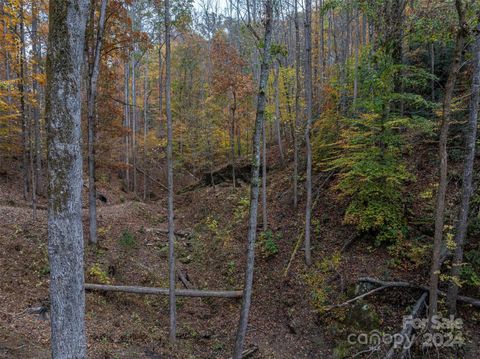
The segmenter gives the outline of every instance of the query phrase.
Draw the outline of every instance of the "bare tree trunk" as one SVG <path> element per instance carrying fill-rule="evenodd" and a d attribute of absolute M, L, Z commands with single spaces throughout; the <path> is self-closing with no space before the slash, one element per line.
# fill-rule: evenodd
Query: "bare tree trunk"
<path fill-rule="evenodd" d="M 301 94 L 300 73 L 300 32 L 299 27 L 298 4 L 298 0 L 295 0 L 295 17 L 294 21 L 295 25 L 295 78 L 296 82 L 295 89 L 295 106 L 294 151 L 294 163 L 293 186 L 293 202 L 295 210 L 298 206 L 298 172 L 299 162 L 298 158 L 299 154 L 299 142 L 298 135 L 300 120 L 300 98 Z"/>
<path fill-rule="evenodd" d="M 174 194 L 173 181 L 173 136 L 171 104 L 171 44 L 170 1 L 165 0 L 165 33 L 166 55 L 166 104 L 167 126 L 167 166 L 168 188 L 168 228 L 169 232 L 168 236 L 169 240 L 169 305 L 170 327 L 169 336 L 171 344 L 175 343 L 176 337 L 176 303 L 175 282 L 176 278 L 175 271 L 174 234 L 174 207 L 173 198 Z"/>
<path fill-rule="evenodd" d="M 125 118 L 124 125 L 126 129 L 130 130 L 130 114 L 129 97 L 130 99 L 129 92 L 129 77 L 130 69 L 129 71 L 130 64 L 129 66 L 129 61 L 125 61 L 125 68 L 124 70 L 125 74 L 124 79 L 124 100 L 125 104 L 124 113 Z M 125 163 L 126 167 L 125 172 L 125 185 L 127 193 L 130 189 L 130 165 L 129 161 L 130 157 L 130 145 L 129 132 L 127 132 L 125 136 Z"/>
<path fill-rule="evenodd" d="M 40 194 L 43 190 L 43 183 L 41 175 L 41 149 L 40 126 L 40 107 L 41 101 L 39 91 L 39 86 L 36 77 L 39 73 L 40 51 L 38 41 L 38 10 L 37 5 L 34 0 L 32 3 L 32 31 L 31 29 L 32 36 L 33 66 L 32 86 L 33 94 L 37 102 L 33 107 L 34 135 L 34 151 L 35 155 L 34 158 L 35 162 L 34 177 L 35 184 L 34 188 L 36 193 Z"/>
<path fill-rule="evenodd" d="M 233 101 L 230 109 L 231 111 L 230 135 L 230 155 L 231 157 L 232 175 L 233 186 L 235 189 L 236 185 L 235 164 L 235 123 L 236 101 L 236 92 L 232 90 Z"/>
<path fill-rule="evenodd" d="M 469 205 L 473 190 L 472 185 L 473 170 L 475 157 L 475 152 L 480 93 L 480 20 L 477 26 L 476 40 L 473 51 L 474 53 L 474 68 L 472 78 L 472 91 L 470 100 L 469 117 L 468 127 L 465 132 L 466 137 L 464 166 L 462 184 L 462 194 L 455 239 L 456 246 L 454 256 L 452 263 L 451 275 L 452 279 L 450 284 L 447 298 L 450 314 L 456 314 L 456 305 L 458 294 L 458 285 L 460 270 L 463 259 L 463 250 L 468 224 Z"/>
<path fill-rule="evenodd" d="M 163 45 L 161 44 L 162 34 L 161 26 L 159 26 L 159 44 L 158 55 L 159 57 L 158 62 L 159 76 L 158 80 L 159 90 L 158 96 L 159 104 L 159 119 L 158 130 L 157 134 L 158 138 L 162 138 L 164 136 L 163 113 L 163 96 L 164 92 L 163 75 L 163 64 L 162 57 L 163 59 L 162 50 Z M 158 7 L 159 17 L 161 16 L 161 6 Z"/>
<path fill-rule="evenodd" d="M 456 82 L 461 65 L 462 57 L 462 52 L 465 44 L 467 27 L 465 20 L 464 7 L 461 0 L 456 0 L 455 3 L 459 20 L 459 28 L 457 32 L 455 50 L 454 48 L 453 60 L 445 88 L 445 95 L 443 103 L 443 111 L 440 132 L 439 150 L 440 164 L 440 174 L 438 190 L 436 202 L 434 243 L 430 279 L 429 312 L 430 319 L 437 314 L 438 300 L 438 284 L 441 264 L 440 261 L 443 239 L 444 220 L 445 212 L 445 199 L 447 187 L 447 145 L 448 135 L 451 113 L 451 106 Z"/>
<path fill-rule="evenodd" d="M 268 221 L 267 200 L 267 153 L 266 138 L 266 134 L 265 121 L 263 121 L 262 130 L 262 210 L 263 230 L 267 232 L 268 226 Z"/>
<path fill-rule="evenodd" d="M 137 65 L 134 53 L 132 53 L 132 60 L 131 72 L 132 70 L 131 76 L 132 80 L 131 82 L 132 90 L 131 88 L 132 104 L 131 113 L 132 113 L 131 117 L 132 135 L 132 149 L 131 147 L 132 155 L 132 164 L 133 168 L 132 172 L 133 178 L 133 191 L 136 195 L 137 191 L 137 176 L 135 168 L 136 168 L 136 159 L 137 155 L 136 151 L 137 151 L 136 145 L 137 125 L 137 111 L 136 78 L 136 69 Z"/>
<path fill-rule="evenodd" d="M 275 107 L 275 122 L 277 142 L 278 143 L 281 165 L 283 166 L 285 161 L 284 157 L 282 141 L 281 135 L 280 120 L 280 103 L 279 84 L 279 80 L 280 66 L 279 61 L 275 61 L 274 74 L 275 76 L 274 81 L 274 85 Z"/>
<path fill-rule="evenodd" d="M 430 43 L 430 72 L 432 76 L 431 83 L 431 101 L 434 102 L 435 100 L 435 80 L 433 77 L 435 74 L 435 53 L 434 42 Z"/>
<path fill-rule="evenodd" d="M 30 189 L 30 183 L 29 179 L 30 175 L 29 170 L 29 157 L 28 133 L 29 131 L 26 110 L 26 68 L 25 62 L 27 61 L 25 47 L 25 30 L 24 19 L 23 0 L 20 3 L 20 44 L 19 51 L 20 81 L 18 85 L 18 89 L 20 94 L 20 106 L 22 130 L 22 163 L 23 185 L 23 191 L 24 199 L 27 200 Z"/>
<path fill-rule="evenodd" d="M 257 217 L 259 189 L 260 149 L 262 130 L 264 120 L 266 101 L 266 92 L 269 74 L 270 55 L 270 50 L 272 39 L 272 27 L 273 7 L 272 0 L 265 0 L 265 28 L 263 54 L 260 72 L 254 138 L 253 143 L 251 187 L 250 194 L 249 227 L 248 232 L 247 255 L 247 260 L 244 289 L 241 312 L 236 338 L 233 359 L 241 359 L 245 339 L 247 331 L 249 313 L 251 302 L 253 283 L 256 232 L 257 230 Z"/>
<path fill-rule="evenodd" d="M 96 111 L 96 100 L 98 79 L 100 70 L 100 60 L 103 43 L 103 39 L 106 15 L 107 0 L 102 0 L 101 4 L 100 15 L 93 57 L 93 61 L 89 65 L 89 76 L 87 96 L 88 118 L 88 162 L 89 184 L 89 243 L 93 244 L 97 244 L 97 229 L 96 206 L 96 186 L 95 161 Z"/>
<path fill-rule="evenodd" d="M 311 57 L 311 0 L 305 0 L 305 91 L 306 113 L 306 127 L 305 131 L 306 151 L 307 160 L 306 173 L 306 189 L 307 193 L 305 219 L 305 260 L 307 265 L 311 266 L 311 247 L 310 243 L 311 219 L 312 191 L 312 154 L 310 140 L 310 134 L 312 122 L 312 90 Z"/>
<path fill-rule="evenodd" d="M 86 342 L 84 316 L 85 304 L 83 258 L 84 251 L 83 242 L 81 197 L 82 187 L 81 110 L 81 92 L 82 66 L 88 6 L 89 0 L 50 0 L 49 13 L 49 32 L 48 43 L 46 116 L 48 125 L 48 169 L 49 187 L 48 222 L 48 245 L 50 269 L 51 333 L 52 357 L 56 359 L 86 358 Z"/>
<path fill-rule="evenodd" d="M 143 196 L 143 200 L 146 201 L 148 192 L 147 188 L 148 184 L 148 168 L 147 143 L 148 119 L 147 120 L 148 100 L 148 59 L 145 65 L 144 80 L 144 103 L 143 107 L 144 127 L 144 169 L 145 169 L 143 181 L 144 192 Z"/>
<path fill-rule="evenodd" d="M 323 82 L 325 69 L 325 46 L 324 25 L 324 15 L 322 11 L 323 4 L 323 0 L 320 0 L 319 24 L 320 34 L 320 45 L 319 53 L 321 69 L 320 74 L 320 87 Z M 320 94 L 320 89 L 319 91 L 319 96 Z"/>
<path fill-rule="evenodd" d="M 355 36 L 355 49 L 354 76 L 353 100 L 353 108 L 355 109 L 356 105 L 356 101 L 358 96 L 358 63 L 359 57 L 360 35 L 360 28 L 359 19 L 360 21 L 358 3 L 355 10 L 356 12 L 356 18 L 357 30 Z"/>

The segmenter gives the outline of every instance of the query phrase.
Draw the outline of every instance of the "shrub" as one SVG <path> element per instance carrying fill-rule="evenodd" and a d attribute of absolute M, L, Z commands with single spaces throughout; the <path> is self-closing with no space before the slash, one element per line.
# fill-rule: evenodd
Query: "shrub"
<path fill-rule="evenodd" d="M 122 246 L 129 247 L 133 247 L 136 245 L 136 241 L 132 233 L 131 234 L 128 230 L 124 230 L 120 239 L 120 243 Z"/>
<path fill-rule="evenodd" d="M 279 250 L 273 233 L 271 230 L 267 230 L 260 233 L 258 242 L 259 244 L 261 254 L 263 258 L 267 259 L 271 258 L 277 254 L 278 254 Z"/>

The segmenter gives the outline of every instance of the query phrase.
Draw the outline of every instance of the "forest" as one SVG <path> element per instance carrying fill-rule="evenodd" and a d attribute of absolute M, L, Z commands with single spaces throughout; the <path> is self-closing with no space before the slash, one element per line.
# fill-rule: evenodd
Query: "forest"
<path fill-rule="evenodd" d="M 0 0 L 0 358 L 42 359 L 279 358 L 399 358 L 480 358 L 480 160 L 477 133 L 480 104 L 480 1 L 469 0 Z"/>

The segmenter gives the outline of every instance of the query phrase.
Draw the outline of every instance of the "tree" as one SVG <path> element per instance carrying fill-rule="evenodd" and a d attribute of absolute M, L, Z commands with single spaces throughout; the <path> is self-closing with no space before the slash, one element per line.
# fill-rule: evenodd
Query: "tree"
<path fill-rule="evenodd" d="M 166 74 L 165 78 L 167 131 L 167 170 L 168 192 L 168 228 L 169 250 L 169 306 L 170 326 L 169 337 L 172 344 L 176 341 L 176 306 L 175 285 L 176 277 L 175 273 L 174 232 L 174 215 L 173 198 L 174 194 L 173 185 L 173 133 L 172 122 L 171 99 L 171 30 L 170 7 L 170 0 L 165 0 L 165 39 L 166 51 L 165 58 Z"/>
<path fill-rule="evenodd" d="M 108 0 L 102 0 L 101 5 L 99 23 L 95 43 L 88 67 L 88 84 L 87 97 L 88 119 L 88 163 L 89 185 L 89 242 L 93 244 L 97 244 L 97 229 L 96 206 L 96 197 L 95 154 L 95 112 L 97 88 L 100 66 L 100 60 L 103 43 L 103 35 L 104 31 L 107 5 Z M 93 28 L 93 17 L 91 25 Z"/>
<path fill-rule="evenodd" d="M 306 188 L 307 194 L 305 216 L 305 262 L 309 267 L 311 264 L 311 224 L 312 190 L 312 153 L 310 139 L 310 135 L 312 123 L 312 66 L 311 43 L 311 0 L 306 0 L 305 3 L 305 90 L 306 112 L 306 121 L 305 136 L 307 161 L 306 168 Z"/>
<path fill-rule="evenodd" d="M 458 16 L 458 28 L 456 38 L 455 47 L 447 81 L 445 88 L 445 93 L 443 103 L 443 109 L 440 127 L 439 152 L 440 163 L 439 170 L 439 183 L 436 201 L 435 218 L 435 226 L 433 252 L 430 276 L 429 315 L 430 319 L 437 314 L 438 300 L 438 285 L 441 263 L 441 256 L 443 237 L 445 210 L 445 200 L 447 189 L 447 172 L 448 168 L 447 161 L 448 156 L 447 147 L 448 134 L 451 117 L 452 103 L 455 86 L 462 62 L 462 55 L 467 35 L 467 26 L 465 18 L 465 9 L 462 0 L 456 0 L 455 4 Z"/>
<path fill-rule="evenodd" d="M 241 359 L 248 323 L 248 319 L 251 302 L 253 283 L 256 232 L 257 230 L 257 217 L 259 190 L 259 175 L 260 167 L 261 139 L 265 113 L 266 99 L 266 91 L 268 82 L 271 53 L 272 31 L 273 5 L 273 0 L 265 0 L 265 26 L 263 54 L 261 65 L 257 101 L 257 105 L 254 134 L 253 142 L 252 165 L 252 171 L 250 191 L 249 225 L 248 229 L 247 246 L 247 263 L 245 275 L 245 280 L 241 311 L 233 355 L 233 359 Z"/>
<path fill-rule="evenodd" d="M 52 357 L 56 359 L 86 358 L 86 343 L 84 317 L 85 303 L 84 288 L 82 210 L 81 204 L 82 178 L 81 125 L 81 74 L 87 16 L 89 0 L 50 0 L 47 72 L 46 111 L 48 138 L 48 176 L 49 192 L 48 215 L 48 246 L 50 269 L 51 332 Z"/>
<path fill-rule="evenodd" d="M 465 239 L 467 231 L 468 219 L 470 200 L 473 192 L 472 183 L 473 171 L 475 156 L 476 139 L 480 94 L 480 11 L 479 13 L 476 38 L 473 50 L 474 64 L 473 69 L 469 113 L 469 118 L 468 125 L 465 131 L 465 154 L 462 183 L 462 192 L 455 239 L 455 249 L 451 272 L 451 282 L 449 286 L 448 297 L 448 303 L 450 314 L 456 314 L 456 305 L 458 294 L 460 268 L 463 260 L 463 251 Z"/>
<path fill-rule="evenodd" d="M 298 172 L 299 162 L 298 157 L 299 153 L 299 144 L 298 133 L 300 118 L 300 100 L 301 92 L 300 69 L 300 32 L 299 27 L 298 4 L 298 0 L 295 0 L 294 14 L 295 34 L 295 112 L 294 135 L 294 163 L 293 186 L 293 200 L 294 208 L 297 208 L 298 202 Z"/>

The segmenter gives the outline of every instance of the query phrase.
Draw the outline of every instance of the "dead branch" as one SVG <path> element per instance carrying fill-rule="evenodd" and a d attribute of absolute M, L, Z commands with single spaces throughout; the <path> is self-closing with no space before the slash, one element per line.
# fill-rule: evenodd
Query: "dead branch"
<path fill-rule="evenodd" d="M 169 295 L 169 289 L 165 288 L 144 287 L 136 286 L 119 286 L 109 285 L 93 284 L 85 283 L 85 290 L 96 291 L 124 292 L 145 295 Z M 190 297 L 208 297 L 231 298 L 239 298 L 243 296 L 243 291 L 214 291 L 204 290 L 182 289 L 176 289 L 175 292 L 177 296 Z"/>
<path fill-rule="evenodd" d="M 339 304 L 333 305 L 325 309 L 328 311 L 332 309 L 346 306 L 358 300 L 362 299 L 375 293 L 384 289 L 388 288 L 388 286 L 380 286 L 382 287 L 378 287 L 363 294 L 358 296 Z"/>
<path fill-rule="evenodd" d="M 429 287 L 422 285 L 418 285 L 407 282 L 397 281 L 390 282 L 386 281 L 382 281 L 374 278 L 367 277 L 363 277 L 358 279 L 359 282 L 365 282 L 374 284 L 378 286 L 387 287 L 399 287 L 406 288 L 417 289 L 429 292 Z M 480 308 L 480 300 L 478 299 L 465 296 L 458 296 L 458 302 L 478 308 Z M 446 297 L 446 293 L 439 290 L 438 293 L 441 296 Z"/>
<path fill-rule="evenodd" d="M 424 292 L 417 301 L 412 309 L 411 314 L 411 318 L 417 318 L 426 306 L 426 300 L 429 292 Z M 410 321 L 402 330 L 399 334 L 405 339 L 403 340 L 409 339 L 412 333 L 413 329 L 412 323 Z M 390 359 L 394 357 L 395 351 L 395 345 L 392 346 L 383 359 Z M 401 354 L 400 358 L 405 358 L 408 350 L 406 346 L 402 345 L 403 348 Z"/>
<path fill-rule="evenodd" d="M 192 288 L 192 284 L 191 283 L 186 276 L 185 276 L 180 268 L 177 268 L 177 274 L 178 278 L 182 283 L 185 287 L 186 289 L 190 289 Z"/>
<path fill-rule="evenodd" d="M 141 169 L 137 167 L 135 167 L 137 171 L 144 175 L 149 179 L 158 185 L 162 188 L 168 191 L 168 188 L 158 180 L 152 177 L 144 171 Z"/>

